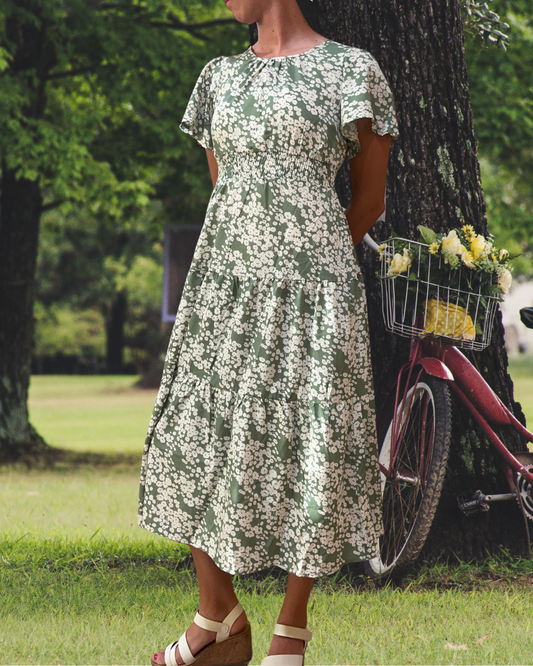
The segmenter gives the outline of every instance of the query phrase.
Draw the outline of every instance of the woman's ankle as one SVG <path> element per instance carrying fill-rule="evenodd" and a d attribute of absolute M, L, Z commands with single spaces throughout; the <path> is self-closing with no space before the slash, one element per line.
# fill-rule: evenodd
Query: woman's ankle
<path fill-rule="evenodd" d="M 278 617 L 277 622 L 278 624 L 301 628 L 305 629 L 307 626 L 307 610 L 300 611 L 284 612 L 283 608 Z"/>
<path fill-rule="evenodd" d="M 204 601 L 200 603 L 199 613 L 208 619 L 216 621 L 221 621 L 236 607 L 239 602 L 236 597 L 232 598 L 231 597 L 223 598 L 217 597 L 217 598 Z"/>
<path fill-rule="evenodd" d="M 222 622 L 240 602 L 235 598 L 233 599 L 215 599 L 209 600 L 200 606 L 199 612 L 204 618 L 218 622 Z M 230 630 L 230 635 L 237 633 L 243 629 L 247 623 L 247 617 L 244 608 L 239 615 L 234 620 Z"/>

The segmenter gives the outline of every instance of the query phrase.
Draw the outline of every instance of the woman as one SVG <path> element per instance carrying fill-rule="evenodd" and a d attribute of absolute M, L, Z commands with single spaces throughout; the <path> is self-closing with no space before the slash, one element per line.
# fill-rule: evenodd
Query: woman
<path fill-rule="evenodd" d="M 200 612 L 182 638 L 154 656 L 151 664 L 247 664 L 252 657 L 250 626 L 232 588 L 232 574 L 252 572 L 276 565 L 289 572 L 287 590 L 264 666 L 300 666 L 310 633 L 306 630 L 308 600 L 315 577 L 333 573 L 345 563 L 374 558 L 381 529 L 380 494 L 371 372 L 364 291 L 354 249 L 383 211 L 388 154 L 396 126 L 391 92 L 375 60 L 368 53 L 327 40 L 309 28 L 295 0 L 224 0 L 238 21 L 258 26 L 258 41 L 242 55 L 217 58 L 206 65 L 199 78 L 180 127 L 205 147 L 214 189 L 180 304 L 143 458 L 139 516 L 140 526 L 190 546 L 199 579 Z M 334 191 L 335 173 L 348 155 L 354 196 L 345 214 Z"/>

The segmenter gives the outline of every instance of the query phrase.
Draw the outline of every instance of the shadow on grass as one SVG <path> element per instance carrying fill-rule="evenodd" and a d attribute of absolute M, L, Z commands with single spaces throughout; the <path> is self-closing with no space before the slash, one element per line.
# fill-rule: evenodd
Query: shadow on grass
<path fill-rule="evenodd" d="M 0 458 L 0 467 L 5 467 L 42 470 L 73 471 L 82 467 L 103 468 L 113 468 L 119 471 L 139 468 L 141 457 L 139 453 L 113 453 L 81 452 L 38 444 L 20 448 L 19 450 L 5 454 Z"/>
<path fill-rule="evenodd" d="M 367 591 L 394 589 L 402 591 L 422 592 L 428 590 L 446 591 L 451 590 L 466 592 L 483 589 L 488 590 L 495 588 L 516 589 L 533 589 L 533 560 L 526 558 L 515 558 L 502 551 L 499 556 L 491 556 L 476 562 L 449 561 L 425 562 L 420 563 L 409 571 L 396 577 L 373 580 L 365 575 L 361 564 L 352 564 L 346 565 L 333 575 L 318 579 L 314 585 L 323 591 L 333 593 L 340 590 Z M 276 569 L 272 569 L 253 574 L 236 577 L 239 587 L 248 591 L 267 585 L 269 590 L 282 592 L 286 589 L 287 573 Z"/>
<path fill-rule="evenodd" d="M 24 572 L 53 572 L 67 575 L 112 575 L 122 573 L 134 576 L 146 574 L 149 568 L 151 577 L 158 578 L 163 585 L 176 583 L 175 576 L 196 577 L 194 565 L 188 547 L 170 541 L 141 542 L 100 538 L 96 532 L 91 539 L 67 540 L 63 538 L 40 540 L 27 535 L 17 539 L 0 538 L 0 569 Z M 477 562 L 425 562 L 405 574 L 394 579 L 371 580 L 363 574 L 361 565 L 355 564 L 346 565 L 333 575 L 319 578 L 314 586 L 323 592 L 334 594 L 340 591 L 378 591 L 388 589 L 409 592 L 420 592 L 428 590 L 469 592 L 474 590 L 509 589 L 531 589 L 533 585 L 533 561 L 527 558 L 513 558 L 503 551 L 499 554 Z M 271 568 L 256 573 L 234 576 L 235 587 L 242 591 L 257 594 L 284 594 L 289 574 L 277 568 Z"/>

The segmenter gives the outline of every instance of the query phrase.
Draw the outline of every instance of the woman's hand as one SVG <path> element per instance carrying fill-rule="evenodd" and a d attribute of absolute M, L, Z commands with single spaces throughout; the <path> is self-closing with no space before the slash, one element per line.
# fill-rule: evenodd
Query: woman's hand
<path fill-rule="evenodd" d="M 356 247 L 384 211 L 387 169 L 391 142 L 390 135 L 379 136 L 372 131 L 372 122 L 370 118 L 364 118 L 357 121 L 357 128 L 361 150 L 358 156 L 350 160 L 350 169 L 353 197 L 346 211 L 346 215 L 353 241 Z"/>

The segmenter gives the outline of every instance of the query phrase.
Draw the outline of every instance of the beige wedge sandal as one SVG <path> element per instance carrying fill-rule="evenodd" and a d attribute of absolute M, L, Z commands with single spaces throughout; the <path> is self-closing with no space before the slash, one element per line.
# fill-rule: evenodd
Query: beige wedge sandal
<path fill-rule="evenodd" d="M 284 654 L 268 656 L 261 661 L 261 666 L 304 666 L 304 658 L 308 642 L 312 639 L 312 634 L 309 630 L 280 624 L 275 624 L 274 635 L 296 639 L 304 641 L 304 651 L 302 655 L 297 655 L 293 654 L 289 655 Z"/>
<path fill-rule="evenodd" d="M 197 666 L 248 666 L 252 656 L 252 649 L 251 628 L 249 622 L 240 632 L 230 636 L 232 626 L 244 610 L 239 602 L 232 611 L 220 622 L 210 620 L 197 613 L 194 619 L 194 623 L 208 631 L 216 632 L 216 639 L 201 649 L 194 657 L 191 652 L 186 637 L 186 632 L 183 633 L 179 640 L 169 644 L 165 650 L 165 666 L 178 666 L 175 656 L 176 646 L 186 666 L 193 663 Z M 153 657 L 151 661 L 152 666 L 159 666 Z"/>

